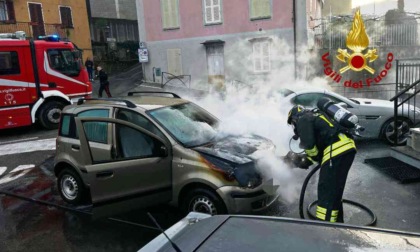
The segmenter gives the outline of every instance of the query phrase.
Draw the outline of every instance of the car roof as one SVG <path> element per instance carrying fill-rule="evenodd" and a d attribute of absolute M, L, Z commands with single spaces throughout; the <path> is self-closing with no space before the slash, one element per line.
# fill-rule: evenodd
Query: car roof
<path fill-rule="evenodd" d="M 180 104 L 187 103 L 190 101 L 179 98 L 165 97 L 155 96 L 132 96 L 128 97 L 124 97 L 122 98 L 132 102 L 138 106 L 139 107 L 144 109 L 145 110 L 157 109 L 158 108 L 177 105 Z"/>
<path fill-rule="evenodd" d="M 356 251 L 384 251 L 406 250 L 415 251 L 420 243 L 420 234 L 393 230 L 389 230 L 344 224 L 285 218 L 281 217 L 251 216 L 218 215 L 187 223 L 182 229 L 179 222 L 166 232 L 174 243 L 183 251 L 218 251 L 222 249 L 226 251 L 278 251 L 282 250 L 291 251 L 347 251 L 352 248 Z M 161 241 L 164 241 L 164 245 L 158 246 L 157 240 L 159 237 L 139 251 L 147 251 L 154 245 L 154 251 L 174 251 L 171 245 L 162 237 Z"/>
<path fill-rule="evenodd" d="M 66 107 L 63 111 L 65 113 L 74 113 L 77 108 L 90 107 L 96 107 L 94 108 L 103 107 L 107 107 L 132 108 L 139 109 L 145 111 L 156 109 L 164 107 L 172 106 L 180 104 L 189 103 L 189 101 L 181 98 L 164 97 L 160 96 L 153 96 L 143 95 L 141 96 L 133 96 L 121 97 L 109 99 L 87 99 L 84 103 L 78 104 L 74 104 Z"/>

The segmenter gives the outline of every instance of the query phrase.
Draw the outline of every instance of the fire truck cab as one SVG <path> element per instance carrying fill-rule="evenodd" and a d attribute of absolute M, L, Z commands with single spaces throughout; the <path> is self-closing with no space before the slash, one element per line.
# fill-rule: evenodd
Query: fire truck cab
<path fill-rule="evenodd" d="M 89 80 L 87 70 L 83 67 L 81 51 L 71 42 L 60 41 L 57 35 L 46 36 L 38 40 L 26 40 L 24 32 L 0 34 L 0 129 L 4 129 L 29 125 L 38 122 L 45 128 L 54 129 L 58 127 L 60 115 L 63 107 L 72 103 L 80 98 L 89 98 L 92 93 L 92 86 Z"/>

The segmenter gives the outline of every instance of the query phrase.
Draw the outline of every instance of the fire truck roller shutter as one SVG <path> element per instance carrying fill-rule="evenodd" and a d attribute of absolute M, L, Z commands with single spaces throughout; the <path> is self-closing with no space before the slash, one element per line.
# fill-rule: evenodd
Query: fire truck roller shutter
<path fill-rule="evenodd" d="M 33 108 L 34 119 L 37 119 L 41 126 L 47 129 L 57 129 L 59 125 L 59 121 L 62 109 L 67 105 L 71 103 L 68 97 L 60 92 L 54 91 L 43 91 L 44 99 L 39 100 Z"/>

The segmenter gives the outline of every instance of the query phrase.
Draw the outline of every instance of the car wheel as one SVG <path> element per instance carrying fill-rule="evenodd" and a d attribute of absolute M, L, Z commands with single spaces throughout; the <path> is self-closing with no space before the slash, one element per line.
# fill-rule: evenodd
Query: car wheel
<path fill-rule="evenodd" d="M 192 212 L 192 211 L 197 212 L 204 213 L 212 215 L 221 214 L 226 214 L 227 212 L 225 205 L 222 200 L 218 197 L 214 191 L 208 189 L 200 188 L 196 188 L 187 194 L 184 200 L 182 205 L 182 209 L 185 213 Z"/>
<path fill-rule="evenodd" d="M 382 135 L 386 142 L 393 145 L 395 140 L 395 134 L 397 134 L 397 145 L 405 145 L 407 141 L 407 136 L 405 135 L 409 132 L 411 124 L 409 120 L 404 118 L 398 118 L 396 127 L 393 119 L 386 122 L 383 126 L 382 131 Z"/>
<path fill-rule="evenodd" d="M 64 106 L 64 104 L 60 102 L 55 101 L 51 101 L 46 103 L 45 103 L 40 109 L 38 118 L 42 126 L 47 129 L 56 129 L 58 128 L 61 112 Z"/>
<path fill-rule="evenodd" d="M 86 200 L 85 194 L 87 190 L 86 189 L 81 179 L 78 174 L 74 171 L 68 168 L 67 168 L 59 173 L 57 184 L 58 182 L 58 189 L 61 196 L 63 200 L 70 204 L 77 205 L 84 203 Z"/>

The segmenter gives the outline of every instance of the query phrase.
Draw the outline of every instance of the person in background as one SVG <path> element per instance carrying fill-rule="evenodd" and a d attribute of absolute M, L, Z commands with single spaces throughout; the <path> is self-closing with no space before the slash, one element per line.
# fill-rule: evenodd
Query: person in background
<path fill-rule="evenodd" d="M 93 74 L 93 70 L 94 64 L 92 60 L 88 57 L 85 62 L 85 66 L 88 72 L 90 82 L 91 81 L 95 80 L 94 79 Z"/>
<path fill-rule="evenodd" d="M 108 77 L 107 73 L 103 70 L 101 66 L 98 66 L 97 69 L 98 75 L 97 75 L 99 79 L 100 83 L 99 93 L 99 97 L 102 97 L 102 93 L 104 89 L 106 93 L 108 97 L 108 98 L 112 97 L 112 96 L 109 89 L 109 84 Z"/>

